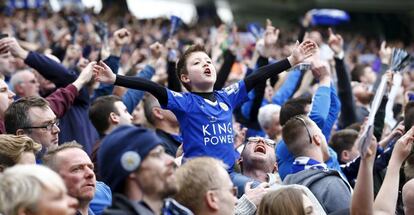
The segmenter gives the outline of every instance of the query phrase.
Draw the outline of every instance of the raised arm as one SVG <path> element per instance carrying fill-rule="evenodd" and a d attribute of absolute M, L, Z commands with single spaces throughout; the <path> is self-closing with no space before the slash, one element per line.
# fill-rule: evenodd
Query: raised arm
<path fill-rule="evenodd" d="M 35 52 L 29 52 L 22 48 L 19 44 L 15 38 L 9 37 L 4 39 L 0 40 L 0 49 L 6 47 L 14 57 L 22 59 L 26 64 L 39 72 L 42 76 L 56 84 L 57 87 L 63 87 L 73 82 L 77 77 L 77 75 L 66 68 L 58 62 L 42 54 Z"/>
<path fill-rule="evenodd" d="M 309 116 L 318 126 L 322 130 L 324 129 L 326 120 L 327 120 L 329 115 L 331 103 L 331 86 L 330 82 L 331 78 L 330 73 L 330 68 L 327 62 L 324 62 L 317 60 L 312 64 L 312 72 L 315 78 L 319 80 L 319 86 L 313 98 L 311 110 Z M 324 135 L 328 135 L 325 132 Z"/>
<path fill-rule="evenodd" d="M 215 91 L 216 90 L 219 90 L 223 88 L 228 77 L 231 71 L 231 69 L 235 61 L 236 57 L 236 56 L 228 49 L 224 51 L 223 54 L 224 61 L 217 75 L 217 80 L 214 86 Z"/>
<path fill-rule="evenodd" d="M 375 200 L 374 204 L 374 208 L 375 214 L 394 214 L 396 210 L 396 205 L 398 197 L 398 192 L 400 175 L 399 172 L 401 167 L 403 163 L 410 153 L 412 149 L 412 145 L 414 138 L 414 126 L 408 132 L 399 139 L 394 147 L 394 149 L 390 159 L 386 174 L 380 190 Z"/>
<path fill-rule="evenodd" d="M 174 39 L 168 39 L 166 43 L 166 47 L 168 51 L 167 62 L 167 66 L 168 84 L 168 88 L 172 90 L 178 92 L 182 92 L 181 85 L 176 72 L 176 63 L 178 59 L 178 43 L 179 42 Z"/>
<path fill-rule="evenodd" d="M 373 214 L 373 203 L 374 199 L 373 186 L 373 164 L 375 160 L 376 150 L 377 144 L 374 137 L 372 133 L 370 133 L 368 138 L 372 139 L 371 140 L 370 146 L 365 156 L 361 158 L 357 179 L 354 191 L 352 198 L 351 207 L 351 215 L 368 214 Z M 357 144 L 362 137 L 360 133 L 355 144 Z M 360 130 L 363 131 L 363 129 Z"/>
<path fill-rule="evenodd" d="M 347 71 L 345 65 L 344 61 L 343 38 L 338 34 L 333 33 L 332 29 L 329 29 L 329 38 L 328 43 L 334 54 L 335 68 L 337 76 L 338 94 L 339 98 L 341 102 L 341 110 L 340 123 L 341 127 L 346 127 L 356 122 L 357 120 L 355 101 L 354 100 L 352 91 L 351 82 Z"/>
<path fill-rule="evenodd" d="M 149 92 L 157 98 L 161 105 L 167 105 L 168 101 L 167 91 L 165 87 L 151 81 L 138 77 L 130 77 L 119 75 L 114 74 L 111 70 L 106 64 L 102 62 L 94 65 L 93 70 L 97 81 L 104 83 L 117 85 L 138 90 L 141 90 Z"/>
<path fill-rule="evenodd" d="M 290 56 L 285 59 L 273 64 L 268 65 L 260 68 L 253 74 L 249 76 L 244 79 L 247 91 L 249 91 L 254 88 L 256 84 L 265 81 L 269 78 L 278 74 L 301 62 L 312 55 L 317 49 L 317 45 L 312 41 L 308 40 L 301 43 L 297 42 L 295 47 Z"/>
<path fill-rule="evenodd" d="M 55 114 L 59 118 L 63 117 L 68 110 L 69 110 L 73 103 L 75 99 L 79 95 L 79 91 L 91 80 L 92 76 L 92 68 L 95 63 L 96 62 L 92 62 L 87 65 L 82 71 L 77 79 L 72 83 L 63 88 L 59 88 L 47 97 L 45 98 L 49 103 L 50 107 Z"/>
<path fill-rule="evenodd" d="M 114 32 L 114 35 L 112 39 L 114 45 L 110 51 L 110 56 L 104 60 L 104 63 L 116 74 L 118 73 L 120 57 L 121 56 L 122 48 L 123 47 L 131 42 L 131 38 L 132 36 L 130 32 L 126 29 L 122 28 Z M 114 86 L 112 85 L 104 84 L 100 84 L 98 88 L 94 90 L 94 93 L 91 99 L 92 101 L 101 96 L 108 95 L 112 94 Z"/>

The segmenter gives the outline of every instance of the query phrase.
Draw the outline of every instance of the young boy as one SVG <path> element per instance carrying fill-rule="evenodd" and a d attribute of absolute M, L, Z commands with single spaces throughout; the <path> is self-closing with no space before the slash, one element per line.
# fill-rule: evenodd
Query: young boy
<path fill-rule="evenodd" d="M 212 91 L 216 80 L 216 70 L 210 58 L 202 47 L 196 45 L 191 47 L 186 50 L 177 63 L 177 73 L 180 80 L 189 93 L 178 93 L 150 81 L 141 78 L 116 75 L 112 72 L 110 68 L 103 63 L 94 67 L 94 71 L 96 75 L 96 79 L 101 82 L 147 91 L 156 97 L 163 108 L 171 110 L 176 116 L 179 122 L 183 138 L 183 143 L 184 159 L 193 157 L 206 156 L 214 157 L 223 160 L 229 167 L 229 172 L 231 172 L 236 159 L 233 144 L 234 139 L 232 120 L 232 111 L 247 99 L 247 93 L 254 88 L 257 83 L 264 82 L 269 78 L 278 74 L 301 62 L 312 55 L 317 50 L 317 45 L 313 42 L 308 40 L 301 43 L 297 43 L 291 55 L 287 58 L 276 63 L 259 68 L 258 71 L 238 82 L 222 90 L 216 91 Z"/>

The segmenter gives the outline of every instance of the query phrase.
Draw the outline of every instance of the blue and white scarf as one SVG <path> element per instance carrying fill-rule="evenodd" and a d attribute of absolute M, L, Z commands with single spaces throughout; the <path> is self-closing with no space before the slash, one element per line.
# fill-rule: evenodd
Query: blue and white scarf
<path fill-rule="evenodd" d="M 308 157 L 302 157 L 304 156 L 295 158 L 291 171 L 292 174 L 305 170 L 312 169 L 318 169 L 322 170 L 327 171 L 329 170 L 326 164 L 325 163 L 321 163 L 315 160 Z"/>

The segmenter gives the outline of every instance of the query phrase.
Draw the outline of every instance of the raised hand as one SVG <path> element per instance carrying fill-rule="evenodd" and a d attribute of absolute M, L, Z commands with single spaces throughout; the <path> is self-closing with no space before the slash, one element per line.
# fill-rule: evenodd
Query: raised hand
<path fill-rule="evenodd" d="M 379 144 L 382 148 L 386 148 L 388 144 L 389 144 L 392 139 L 401 137 L 404 133 L 405 129 L 404 123 L 403 121 L 401 122 L 385 137 L 379 142 Z"/>
<path fill-rule="evenodd" d="M 298 41 L 297 40 L 295 47 L 292 52 L 292 54 L 288 57 L 289 63 L 290 61 L 291 66 L 293 66 L 312 56 L 314 53 L 318 51 L 318 47 L 316 43 L 310 40 L 306 40 L 301 43 L 300 45 Z"/>
<path fill-rule="evenodd" d="M 241 50 L 240 43 L 240 37 L 238 33 L 238 29 L 237 25 L 233 25 L 232 28 L 232 34 L 231 32 L 232 41 L 233 41 L 230 45 L 229 50 L 236 56 L 240 55 Z"/>
<path fill-rule="evenodd" d="M 328 62 L 324 61 L 315 61 L 317 62 L 312 62 L 312 73 L 316 79 L 321 80 L 327 78 L 328 78 L 329 80 L 331 74 L 331 70 L 329 65 Z M 329 83 L 330 79 L 328 82 L 328 85 Z"/>
<path fill-rule="evenodd" d="M 223 46 L 221 45 L 226 41 L 228 36 L 227 29 L 226 25 L 222 24 L 222 26 L 221 24 L 217 30 L 217 34 L 215 44 L 217 47 Z"/>
<path fill-rule="evenodd" d="M 257 43 L 256 48 L 260 55 L 264 57 L 270 57 L 276 46 L 276 43 L 278 39 L 280 31 L 273 26 L 271 21 L 268 18 L 266 21 L 266 30 L 264 34 L 263 39 L 258 40 Z"/>
<path fill-rule="evenodd" d="M 391 57 L 392 53 L 392 48 L 386 46 L 386 41 L 383 41 L 381 44 L 381 45 L 380 49 L 379 54 L 381 61 L 381 63 L 388 65 L 390 64 Z"/>
<path fill-rule="evenodd" d="M 91 62 L 83 68 L 80 74 L 73 84 L 78 90 L 78 91 L 87 83 L 92 79 L 94 72 L 93 73 L 93 68 L 96 64 L 96 62 Z"/>
<path fill-rule="evenodd" d="M 397 162 L 400 166 L 412 151 L 412 146 L 414 139 L 414 127 L 410 127 L 412 128 L 405 133 L 396 143 L 394 147 L 393 152 L 391 157 L 390 162 L 392 161 Z"/>
<path fill-rule="evenodd" d="M 272 24 L 271 20 L 269 19 L 267 19 L 266 22 L 266 30 L 264 34 L 264 42 L 265 48 L 268 47 L 272 48 L 273 47 L 275 46 L 279 36 L 279 29 L 276 29 Z"/>
<path fill-rule="evenodd" d="M 149 46 L 151 55 L 152 58 L 157 59 L 161 57 L 163 49 L 164 49 L 164 46 L 158 42 L 156 42 L 154 43 Z"/>
<path fill-rule="evenodd" d="M 24 60 L 27 57 L 28 53 L 29 52 L 22 48 L 14 37 L 7 37 L 0 40 L 0 53 L 5 53 L 9 52 L 15 57 L 17 57 Z"/>
<path fill-rule="evenodd" d="M 123 28 L 114 32 L 114 41 L 116 46 L 122 46 L 130 43 L 132 38 L 131 34 L 127 29 Z"/>
<path fill-rule="evenodd" d="M 111 84 L 115 83 L 116 77 L 116 76 L 113 72 L 105 63 L 101 61 L 93 66 L 93 71 L 95 78 L 96 81 L 103 83 Z"/>
<path fill-rule="evenodd" d="M 154 67 L 157 65 L 157 62 L 162 55 L 162 54 L 164 50 L 164 46 L 158 42 L 154 42 L 156 43 L 151 44 L 149 48 L 150 48 L 150 56 L 148 64 Z"/>
<path fill-rule="evenodd" d="M 343 46 L 344 42 L 342 36 L 339 34 L 334 34 L 331 28 L 328 29 L 329 33 L 329 36 L 328 43 L 330 47 L 334 52 L 337 55 L 343 52 Z"/>

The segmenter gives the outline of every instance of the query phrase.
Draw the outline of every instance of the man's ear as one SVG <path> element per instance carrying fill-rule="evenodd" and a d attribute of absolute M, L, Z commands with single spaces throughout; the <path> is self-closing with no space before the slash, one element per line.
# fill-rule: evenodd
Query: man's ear
<path fill-rule="evenodd" d="M 188 78 L 188 74 L 181 74 L 180 79 L 183 83 L 189 83 L 190 81 L 189 76 Z"/>
<path fill-rule="evenodd" d="M 112 111 L 109 115 L 109 119 L 110 121 L 115 123 L 119 123 L 119 115 L 113 112 Z"/>
<path fill-rule="evenodd" d="M 243 162 L 243 158 L 240 156 L 238 160 L 237 158 L 237 164 L 239 164 L 241 166 Z"/>
<path fill-rule="evenodd" d="M 205 195 L 205 198 L 206 206 L 212 210 L 217 211 L 219 210 L 219 200 L 214 191 L 209 190 Z"/>
<path fill-rule="evenodd" d="M 312 136 L 312 142 L 316 144 L 314 145 L 320 146 L 322 142 L 322 140 L 320 136 L 316 134 Z"/>
<path fill-rule="evenodd" d="M 17 135 L 24 135 L 25 134 L 24 129 L 17 129 L 16 134 Z"/>
<path fill-rule="evenodd" d="M 340 159 L 341 160 L 349 160 L 349 158 L 350 154 L 348 150 L 344 150 L 341 152 Z"/>
<path fill-rule="evenodd" d="M 161 119 L 164 119 L 164 115 L 162 113 L 163 110 L 159 107 L 153 107 L 152 110 L 152 112 L 155 117 L 155 118 L 163 120 Z"/>

